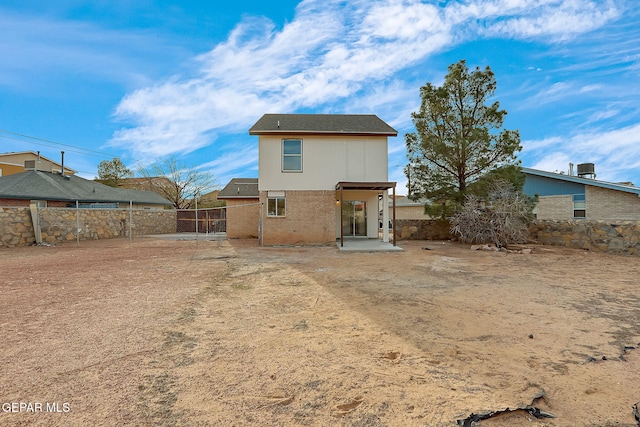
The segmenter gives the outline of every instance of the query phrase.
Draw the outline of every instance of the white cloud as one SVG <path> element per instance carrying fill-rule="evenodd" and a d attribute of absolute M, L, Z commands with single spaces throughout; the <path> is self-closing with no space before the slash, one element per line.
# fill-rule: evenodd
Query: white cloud
<path fill-rule="evenodd" d="M 354 104 L 366 108 L 364 100 L 382 98 L 398 112 L 391 119 L 401 122 L 400 115 L 414 110 L 414 103 L 404 90 L 382 94 L 377 88 L 386 86 L 399 71 L 412 66 L 464 38 L 478 37 L 478 32 L 491 36 L 525 37 L 544 36 L 562 37 L 593 29 L 616 15 L 614 6 L 583 0 L 506 0 L 453 2 L 441 8 L 415 0 L 349 1 L 306 0 L 298 5 L 294 20 L 278 30 L 268 19 L 248 17 L 235 28 L 226 41 L 196 59 L 196 68 L 190 76 L 176 76 L 167 82 L 130 93 L 117 107 L 114 117 L 131 125 L 116 132 L 110 144 L 129 149 L 134 153 L 152 156 L 191 151 L 214 142 L 216 133 L 246 130 L 261 114 L 269 112 L 291 112 L 314 108 L 333 112 L 352 111 Z M 568 83 L 559 83 L 543 94 L 550 102 L 571 88 Z M 564 26 L 558 23 L 563 19 L 567 20 Z"/>
<path fill-rule="evenodd" d="M 226 176 L 233 176 L 234 172 L 245 171 L 247 167 L 257 169 L 258 149 L 254 147 L 252 148 L 242 150 L 242 155 L 239 155 L 237 148 L 222 155 L 212 161 L 204 163 L 200 167 L 204 169 L 209 169 L 214 170 L 218 174 Z"/>
<path fill-rule="evenodd" d="M 577 0 L 518 1 L 504 1 L 487 2 L 481 9 L 483 13 L 477 13 L 481 17 L 494 17 L 501 14 L 501 19 L 486 24 L 486 35 L 495 36 L 505 36 L 517 38 L 528 38 L 544 36 L 559 39 L 564 39 L 596 29 L 613 19 L 619 16 L 620 12 L 611 1 L 600 2 Z"/>
<path fill-rule="evenodd" d="M 594 163 L 596 167 L 597 178 L 607 181 L 628 181 L 629 177 L 637 175 L 636 171 L 640 166 L 640 123 L 615 130 L 586 132 L 574 135 L 565 139 L 555 137 L 540 141 L 523 141 L 523 148 L 522 155 L 530 160 L 524 166 L 550 171 L 567 171 L 569 163 Z"/>

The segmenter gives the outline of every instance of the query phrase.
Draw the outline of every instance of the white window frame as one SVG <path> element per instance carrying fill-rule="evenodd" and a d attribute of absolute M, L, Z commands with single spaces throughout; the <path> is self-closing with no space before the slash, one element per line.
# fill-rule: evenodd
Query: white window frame
<path fill-rule="evenodd" d="M 283 139 L 281 145 L 281 171 L 284 173 L 301 173 L 303 170 L 303 140 L 300 138 L 289 138 L 287 139 Z M 285 143 L 291 141 L 298 141 L 300 148 L 300 153 L 285 153 Z M 285 158 L 299 158 L 300 165 L 299 169 L 285 169 Z"/>
<path fill-rule="evenodd" d="M 268 217 L 286 217 L 286 199 L 284 191 L 269 191 L 267 194 L 267 201 L 266 208 Z M 275 203 L 275 209 L 272 209 L 272 203 Z"/>

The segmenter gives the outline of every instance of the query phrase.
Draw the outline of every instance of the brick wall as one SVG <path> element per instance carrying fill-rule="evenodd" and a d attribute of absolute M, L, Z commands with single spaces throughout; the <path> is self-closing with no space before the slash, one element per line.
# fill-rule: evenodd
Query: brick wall
<path fill-rule="evenodd" d="M 48 207 L 39 209 L 40 226 L 42 241 L 49 244 L 80 240 L 122 237 L 129 235 L 130 216 L 132 217 L 131 228 L 133 235 L 141 235 L 171 233 L 176 232 L 176 210 L 134 210 L 130 211 L 125 209 L 90 209 L 56 208 Z M 26 207 L 1 207 L 0 212 L 0 247 L 14 247 L 34 244 L 36 240 L 30 210 Z"/>
<path fill-rule="evenodd" d="M 264 211 L 263 216 L 264 223 L 262 236 L 264 245 L 311 245 L 335 243 L 336 239 L 336 195 L 334 190 L 304 191 L 285 191 L 286 205 L 286 217 L 270 217 L 266 216 L 267 198 L 267 191 L 261 191 L 260 200 L 263 204 Z"/>
<path fill-rule="evenodd" d="M 587 185 L 585 186 L 586 210 L 586 219 L 593 220 L 613 220 L 617 221 L 626 220 L 640 220 L 640 197 L 634 194 Z M 555 195 L 553 196 L 540 196 L 537 206 L 537 218 L 543 220 L 566 220 L 573 219 L 573 199 L 571 195 Z"/>
<path fill-rule="evenodd" d="M 640 199 L 637 195 L 618 191 L 609 190 L 602 188 L 590 186 L 586 186 L 586 213 L 587 219 L 600 220 L 640 220 Z"/>
<path fill-rule="evenodd" d="M 15 199 L 4 199 L 4 198 L 0 200 L 0 207 L 29 207 L 31 201 L 27 200 Z"/>
<path fill-rule="evenodd" d="M 541 219 L 560 220 L 572 219 L 574 211 L 573 208 L 573 199 L 571 195 L 555 195 L 551 196 L 540 196 L 536 208 L 537 217 Z"/>
<path fill-rule="evenodd" d="M 226 199 L 226 208 L 226 227 L 227 237 L 231 239 L 236 238 L 258 238 L 260 215 L 260 205 L 258 199 Z"/>

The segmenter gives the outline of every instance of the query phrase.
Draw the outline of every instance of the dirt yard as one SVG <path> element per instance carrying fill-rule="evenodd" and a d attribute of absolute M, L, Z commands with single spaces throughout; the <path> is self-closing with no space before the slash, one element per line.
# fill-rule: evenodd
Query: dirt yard
<path fill-rule="evenodd" d="M 149 425 L 184 426 L 294 426 L 638 426 L 633 406 L 640 400 L 640 266 L 639 259 L 538 246 L 531 255 L 473 251 L 466 246 L 448 242 L 402 242 L 402 253 L 339 253 L 335 247 L 260 248 L 250 241 L 178 241 L 142 238 L 96 241 L 57 247 L 34 247 L 0 250 L 0 326 L 2 334 L 0 376 L 0 425 L 81 426 Z M 556 418 L 535 418 L 547 414 Z"/>

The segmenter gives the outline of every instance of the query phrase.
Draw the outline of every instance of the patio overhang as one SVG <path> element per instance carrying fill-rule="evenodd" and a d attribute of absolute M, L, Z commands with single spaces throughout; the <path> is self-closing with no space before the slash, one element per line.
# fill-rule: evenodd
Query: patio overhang
<path fill-rule="evenodd" d="M 338 193 L 338 200 L 341 206 L 343 203 L 343 190 L 358 190 L 381 191 L 392 189 L 392 220 L 393 246 L 396 246 L 396 190 L 396 182 L 353 182 L 341 181 L 336 184 L 335 188 Z M 344 238 L 343 227 L 340 226 L 340 246 L 344 247 Z M 383 221 L 383 230 L 388 231 L 388 225 L 387 221 Z M 340 224 L 343 222 L 342 209 L 340 209 Z M 388 209 L 385 205 L 382 209 Z"/>
<path fill-rule="evenodd" d="M 378 190 L 376 191 L 386 190 L 391 188 L 395 188 L 397 182 L 338 182 L 336 185 L 336 190 Z"/>

